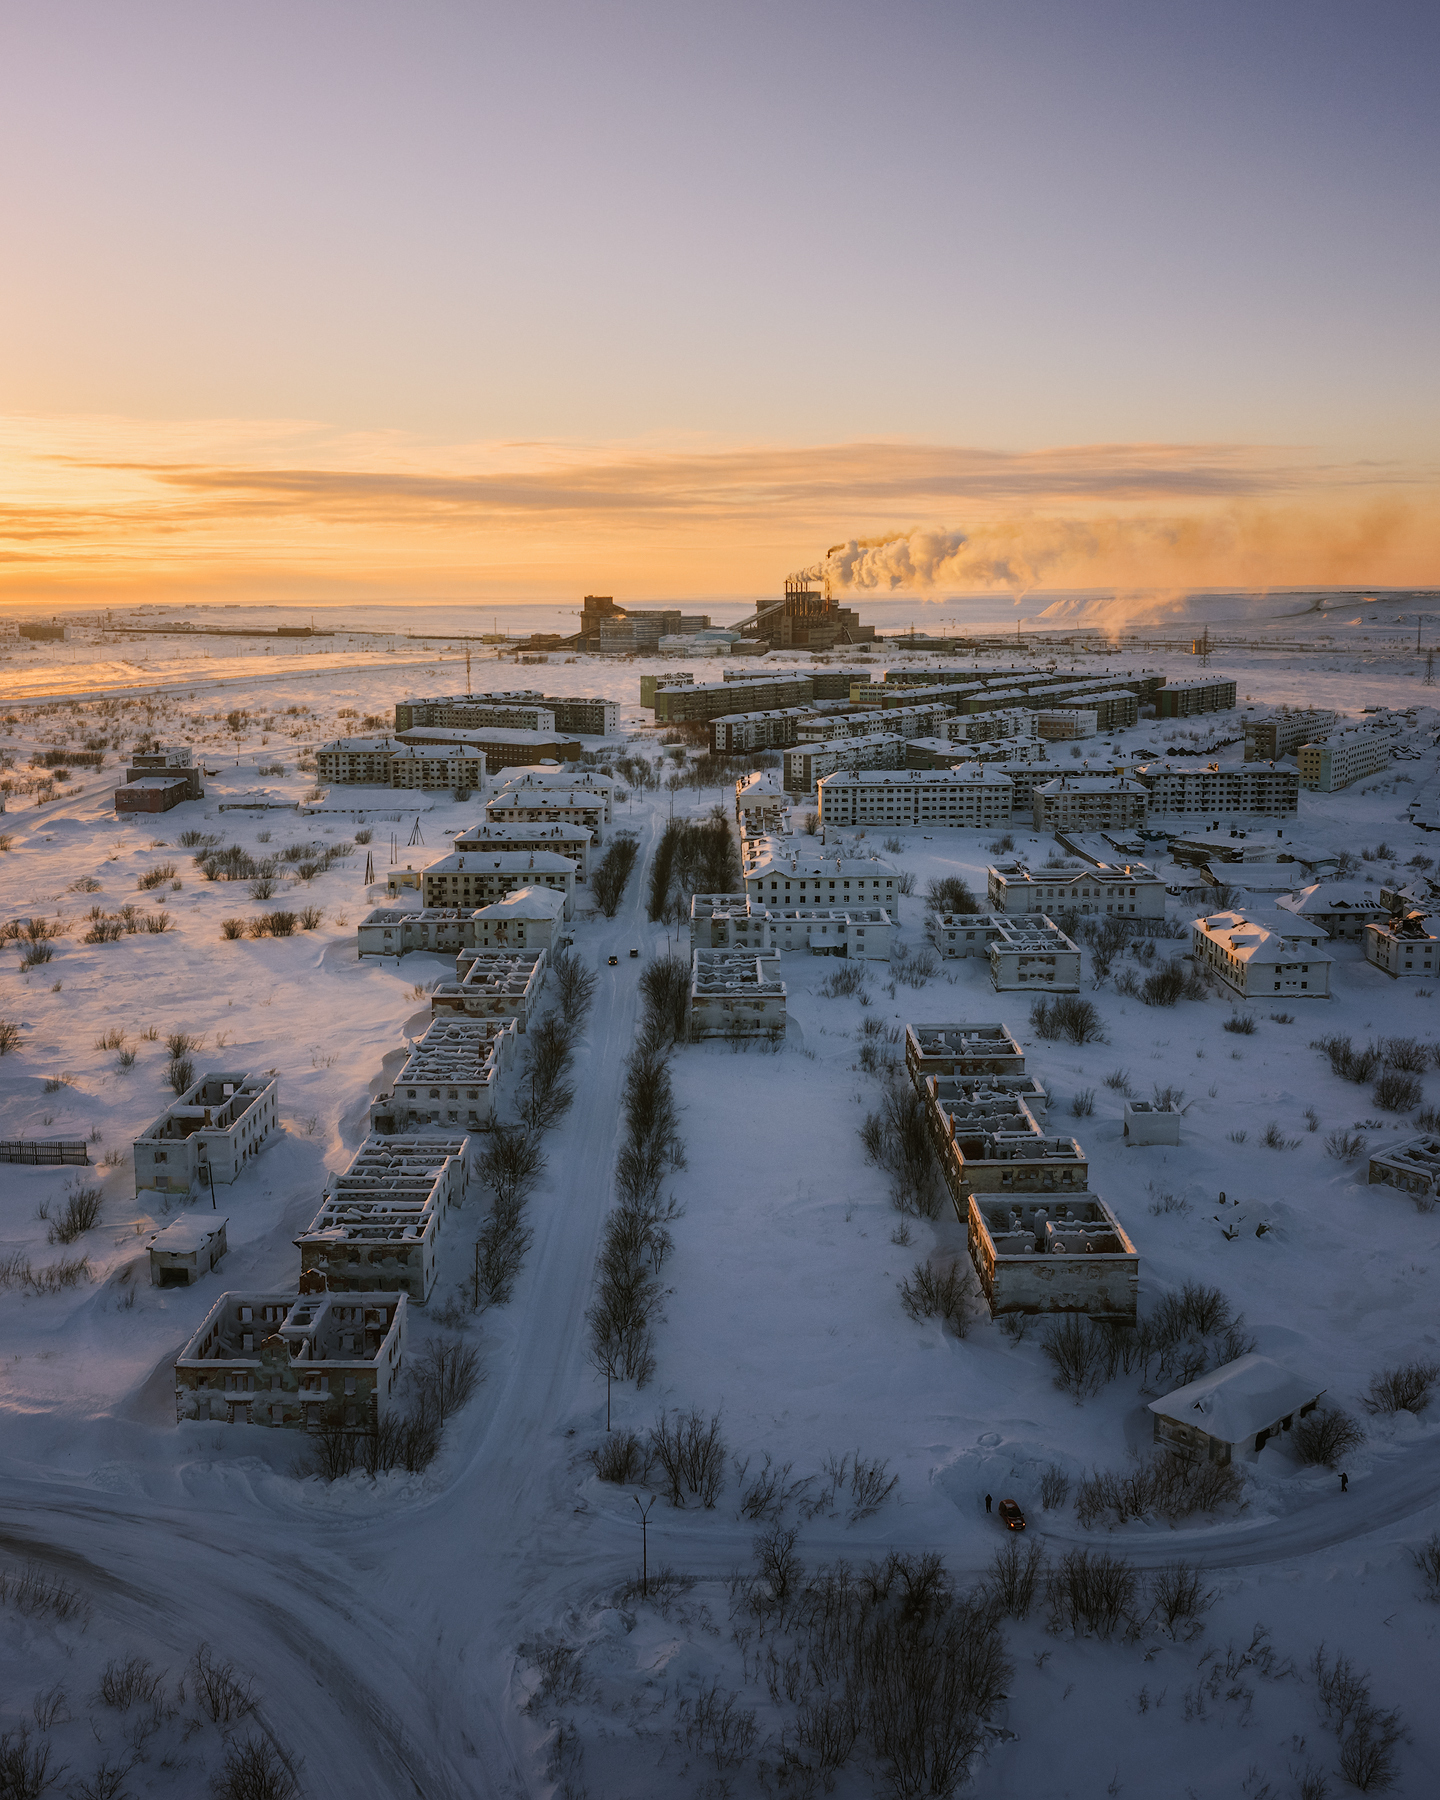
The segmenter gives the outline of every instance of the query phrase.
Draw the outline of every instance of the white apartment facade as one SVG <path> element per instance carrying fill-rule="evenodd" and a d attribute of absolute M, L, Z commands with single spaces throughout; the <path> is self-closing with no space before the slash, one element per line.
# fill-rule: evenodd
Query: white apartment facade
<path fill-rule="evenodd" d="M 1364 927 L 1364 943 L 1366 960 L 1392 977 L 1411 977 L 1433 979 L 1440 971 L 1440 938 L 1428 930 L 1424 916 L 1417 910 L 1395 916 L 1383 922 L 1371 921 Z"/>
<path fill-rule="evenodd" d="M 774 962 L 749 954 L 718 951 L 696 951 L 693 957 L 688 1029 L 691 1040 L 699 1041 L 711 1038 L 779 1038 L 786 1029 L 786 985 L 776 974 Z"/>
<path fill-rule="evenodd" d="M 999 937 L 1004 920 L 995 914 L 929 914 L 927 918 L 927 933 L 933 946 L 943 959 L 988 958 L 989 944 Z"/>
<path fill-rule="evenodd" d="M 1252 763 L 1226 769 L 1214 762 L 1198 767 L 1158 761 L 1138 765 L 1134 776 L 1148 792 L 1150 814 L 1276 817 L 1292 816 L 1298 811 L 1299 770 L 1266 763 Z"/>
<path fill-rule="evenodd" d="M 486 824 L 468 828 L 454 837 L 451 849 L 457 854 L 493 852 L 498 854 L 522 852 L 528 854 L 539 852 L 560 856 L 574 864 L 577 879 L 581 884 L 588 880 L 593 833 L 587 828 L 563 822 L 548 824 Z"/>
<path fill-rule="evenodd" d="M 278 1130 L 278 1078 L 244 1072 L 210 1071 L 201 1076 L 132 1144 L 137 1198 L 158 1194 L 192 1198 L 209 1191 L 210 1183 L 232 1184 Z"/>
<path fill-rule="evenodd" d="M 320 1277 L 328 1293 L 400 1292 L 416 1305 L 424 1305 L 433 1288 L 437 1266 L 437 1246 L 446 1214 L 463 1202 L 471 1174 L 468 1136 L 418 1134 L 399 1136 L 372 1134 L 361 1146 L 345 1171 L 332 1177 L 314 1221 L 295 1241 L 300 1252 L 302 1292 L 308 1277 Z"/>
<path fill-rule="evenodd" d="M 951 716 L 947 708 L 933 704 L 872 710 L 842 714 L 818 714 L 808 711 L 797 726 L 797 741 L 819 743 L 845 738 L 859 738 L 881 734 L 905 739 L 928 736 L 941 731 Z"/>
<path fill-rule="evenodd" d="M 534 790 L 527 792 L 507 792 L 499 794 L 486 803 L 486 816 L 495 825 L 568 823 L 589 829 L 597 844 L 610 817 L 611 807 L 608 794 Z"/>
<path fill-rule="evenodd" d="M 428 1130 L 445 1130 L 452 1134 L 481 1129 L 493 1115 L 501 1077 L 514 1063 L 519 1031 L 515 1019 L 473 1019 L 448 1015 L 433 1018 L 422 1037 L 411 1046 L 408 1058 L 389 1090 L 373 1099 L 370 1110 L 371 1133 L 396 1137 Z"/>
<path fill-rule="evenodd" d="M 423 870 L 421 890 L 426 908 L 446 907 L 472 910 L 488 905 L 519 887 L 547 887 L 566 895 L 566 919 L 573 917 L 577 871 L 574 863 L 564 856 L 544 851 L 489 851 L 456 851 Z"/>
<path fill-rule="evenodd" d="M 572 940 L 565 926 L 566 897 L 559 891 L 544 887 L 526 887 L 513 890 L 501 899 L 472 914 L 473 947 L 480 950 L 501 949 L 542 949 L 552 956 Z"/>
<path fill-rule="evenodd" d="M 1033 869 L 1018 860 L 987 867 L 987 902 L 994 912 L 1013 916 L 1037 913 L 1052 915 L 1073 910 L 1084 915 L 1111 915 L 1139 918 L 1163 918 L 1165 913 L 1165 883 L 1143 863 L 1094 864 L 1072 861 L 1061 866 Z"/>
<path fill-rule="evenodd" d="M 1078 946 L 1048 917 L 1017 919 L 1000 917 L 998 934 L 988 943 L 986 954 L 995 991 L 1074 992 L 1080 988 L 1081 954 Z"/>
<path fill-rule="evenodd" d="M 1032 791 L 1032 813 L 1035 830 L 1125 830 L 1145 817 L 1150 797 L 1139 783 L 1117 775 L 1063 775 L 1035 785 Z"/>
<path fill-rule="evenodd" d="M 821 779 L 818 785 L 820 818 L 823 825 L 841 827 L 861 825 L 990 829 L 1008 822 L 1014 792 L 1008 777 L 984 764 L 968 763 L 954 769 L 838 772 Z"/>
<path fill-rule="evenodd" d="M 549 960 L 545 950 L 508 951 L 464 949 L 456 955 L 456 980 L 439 982 L 431 992 L 431 1009 L 435 1018 L 451 1013 L 479 1019 L 514 1019 L 523 1033 L 538 1006 Z"/>
<path fill-rule="evenodd" d="M 1316 882 L 1276 898 L 1276 908 L 1295 916 L 1297 931 L 1311 924 L 1324 931 L 1331 940 L 1363 943 L 1366 925 L 1386 921 L 1391 911 L 1380 892 L 1364 883 Z M 1234 872 L 1243 880 L 1243 866 Z"/>
<path fill-rule="evenodd" d="M 892 864 L 877 859 L 863 859 L 786 850 L 783 839 L 762 839 L 756 857 L 746 865 L 743 879 L 747 899 L 757 908 L 874 906 L 883 908 L 894 918 L 898 896 L 898 873 Z"/>
<path fill-rule="evenodd" d="M 1197 965 L 1207 967 L 1244 999 L 1301 998 L 1328 998 L 1331 955 L 1320 946 L 1318 937 L 1299 942 L 1245 919 L 1242 913 L 1230 911 L 1199 918 L 1192 922 L 1192 954 Z"/>
<path fill-rule="evenodd" d="M 1367 776 L 1389 767 L 1393 751 L 1391 739 L 1373 732 L 1355 731 L 1330 734 L 1323 742 L 1303 744 L 1297 752 L 1298 780 L 1307 790 L 1323 792 L 1338 791 Z"/>
<path fill-rule="evenodd" d="M 789 795 L 812 794 L 820 780 L 841 770 L 899 770 L 905 767 L 907 738 L 875 732 L 865 736 L 846 736 L 799 744 L 787 750 L 784 756 L 784 787 Z"/>

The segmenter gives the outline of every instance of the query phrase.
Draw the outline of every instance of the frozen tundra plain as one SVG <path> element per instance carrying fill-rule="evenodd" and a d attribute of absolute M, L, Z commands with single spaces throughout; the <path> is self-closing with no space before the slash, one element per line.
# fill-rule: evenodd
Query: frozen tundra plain
<path fill-rule="evenodd" d="M 101 1221 L 67 1252 L 48 1246 L 40 1209 L 57 1210 L 73 1171 L 0 1165 L 0 1258 L 88 1257 L 89 1277 L 58 1293 L 0 1290 L 0 1729 L 57 1794 L 204 1795 L 246 1744 L 276 1745 L 309 1796 L 742 1796 L 812 1791 L 780 1758 L 797 1708 L 761 1671 L 762 1650 L 731 1578 L 755 1567 L 734 1464 L 714 1509 L 653 1507 L 647 1566 L 674 1572 L 658 1597 L 640 1597 L 639 1487 L 599 1483 L 586 1456 L 605 1436 L 605 1386 L 586 1360 L 584 1326 L 616 1149 L 621 1071 L 638 1023 L 637 972 L 667 941 L 645 917 L 646 869 L 672 804 L 664 789 L 619 808 L 641 852 L 619 913 L 580 922 L 575 947 L 600 977 L 578 1056 L 575 1106 L 545 1141 L 546 1171 L 527 1213 L 534 1235 L 512 1302 L 449 1327 L 413 1314 L 409 1353 L 458 1332 L 481 1349 L 485 1379 L 424 1474 L 320 1480 L 297 1433 L 175 1422 L 171 1360 L 221 1290 L 293 1287 L 296 1235 L 360 1139 L 383 1062 L 425 1025 L 425 991 L 449 959 L 358 962 L 353 927 L 383 892 L 394 832 L 401 864 L 432 860 L 482 803 L 336 790 L 331 805 L 371 805 L 369 816 L 219 813 L 224 799 L 263 788 L 294 801 L 311 786 L 296 757 L 405 694 L 463 689 L 463 660 L 356 654 L 291 670 L 151 665 L 114 681 L 123 709 L 84 693 L 52 703 L 35 657 L 0 729 L 14 778 L 37 746 L 93 734 L 194 743 L 211 770 L 206 799 L 144 822 L 113 817 L 114 758 L 44 806 L 17 792 L 1 822 L 0 916 L 67 919 L 52 960 L 22 974 L 13 944 L 0 956 L 0 1017 L 20 1022 L 21 1044 L 0 1058 L 0 1136 L 90 1137 Z M 661 1407 L 718 1412 L 730 1456 L 815 1477 L 844 1453 L 882 1460 L 899 1482 L 879 1512 L 852 1524 L 843 1503 L 788 1517 L 803 1568 L 937 1551 L 961 1590 L 985 1577 L 1001 1538 L 983 1496 L 1016 1496 L 1050 1558 L 1078 1545 L 1123 1554 L 1143 1573 L 1182 1557 L 1200 1569 L 1211 1604 L 1187 1631 L 1047 1632 L 1043 1606 L 1003 1629 L 1012 1670 L 967 1779 L 977 1796 L 1279 1796 L 1347 1793 L 1309 1664 L 1321 1642 L 1369 1673 L 1373 1704 L 1403 1715 L 1393 1792 L 1440 1793 L 1437 1625 L 1413 1554 L 1440 1525 L 1440 1410 L 1372 1419 L 1361 1398 L 1380 1366 L 1439 1354 L 1440 1217 L 1323 1154 L 1326 1135 L 1364 1120 L 1372 1144 L 1415 1131 L 1414 1116 L 1383 1116 L 1309 1044 L 1320 1031 L 1440 1038 L 1440 1003 L 1338 949 L 1331 998 L 1236 1036 L 1220 994 L 1159 1011 L 1091 983 L 1105 1041 L 1080 1047 L 1038 1040 L 1021 997 L 993 995 L 982 963 L 956 964 L 918 990 L 870 977 L 870 1007 L 819 993 L 832 961 L 785 958 L 792 1027 L 778 1055 L 685 1046 L 671 1057 L 686 1153 L 652 1383 L 614 1387 L 614 1425 L 646 1432 Z M 1184 1522 L 1081 1527 L 1071 1505 L 1041 1508 L 1040 1471 L 1121 1467 L 1149 1444 L 1140 1377 L 1122 1375 L 1080 1405 L 1055 1387 L 1035 1331 L 1016 1342 L 979 1315 L 964 1338 L 905 1316 L 897 1288 L 918 1257 L 965 1253 L 954 1215 L 901 1225 L 856 1136 L 880 1080 L 858 1066 L 865 1013 L 888 1022 L 1003 1018 L 1051 1094 L 1052 1130 L 1072 1131 L 1141 1255 L 1141 1308 L 1188 1279 L 1220 1287 L 1261 1348 L 1313 1377 L 1368 1433 L 1339 1476 L 1274 1444 L 1244 1471 L 1243 1504 Z M 220 1203 L 229 1218 L 229 1259 L 191 1290 L 149 1285 L 128 1145 L 169 1101 L 164 1038 L 182 1029 L 202 1039 L 196 1066 L 279 1071 L 283 1132 Z M 295 892 L 324 922 L 287 940 L 223 940 L 221 917 L 261 910 L 236 886 L 202 881 L 176 838 L 199 827 L 237 843 L 345 840 L 371 825 L 378 884 L 365 888 L 363 848 Z M 1214 664 L 1255 701 L 1359 708 L 1430 701 L 1418 667 L 1339 633 L 1333 655 L 1224 654 Z M 1415 785 L 1437 777 L 1434 749 L 1337 796 L 1305 796 L 1289 834 L 1305 846 L 1393 847 L 1395 873 L 1440 842 L 1406 822 Z M 612 694 L 639 753 L 660 755 L 633 664 L 561 663 L 524 670 L 486 659 L 473 685 Z M 982 895 L 992 833 L 910 833 L 895 861 L 916 874 L 899 935 L 919 947 L 927 881 L 959 873 Z M 1155 1082 L 1185 1091 L 1181 1148 L 1123 1149 L 1116 1068 L 1144 1095 Z M 697 1696 L 729 1696 L 755 1719 L 749 1751 L 732 1759 L 694 1731 Z M 131 901 L 170 912 L 171 930 L 82 945 L 83 913 Z M 199 1645 L 251 1686 L 252 1712 L 212 1719 L 193 1666 Z M 463 1280 L 482 1200 L 448 1222 L 437 1301 Z M 107 1705 L 101 1677 L 133 1657 L 164 1676 L 153 1701 Z M 841 1797 L 888 1791 L 858 1753 L 830 1782 Z M 74 1592 L 67 1614 L 33 1605 L 35 1579 Z M 1186 728 L 1151 724 L 1134 741 L 1192 747 Z M 140 877 L 172 861 L 183 885 L 140 892 Z M 97 1041 L 115 1029 L 138 1054 L 128 1071 Z M 726 794 L 714 788 L 673 800 L 699 817 Z M 1205 740 L 1238 730 L 1233 713 L 1195 722 Z M 1173 680 L 1197 673 L 1191 658 L 1150 656 Z M 1094 1115 L 1071 1119 L 1070 1097 L 1089 1087 Z M 1016 851 L 1048 853 L 1017 818 Z M 85 686 L 57 650 L 56 686 Z"/>

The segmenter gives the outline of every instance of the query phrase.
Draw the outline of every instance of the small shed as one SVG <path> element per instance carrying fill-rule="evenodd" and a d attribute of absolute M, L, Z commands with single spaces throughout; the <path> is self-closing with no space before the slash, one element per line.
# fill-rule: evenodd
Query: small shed
<path fill-rule="evenodd" d="M 213 1213 L 209 1220 L 193 1215 L 179 1218 L 153 1235 L 149 1243 L 152 1284 L 162 1287 L 193 1284 L 214 1268 L 227 1252 L 226 1217 L 216 1217 Z"/>
<path fill-rule="evenodd" d="M 1142 1100 L 1126 1100 L 1124 1104 L 1124 1118 L 1123 1137 L 1127 1146 L 1163 1145 L 1180 1145 L 1181 1111 L 1172 1105 L 1163 1106 Z"/>
<path fill-rule="evenodd" d="M 1295 1418 L 1311 1413 L 1325 1391 L 1268 1358 L 1252 1352 L 1218 1368 L 1148 1405 L 1154 1419 L 1154 1442 L 1190 1460 L 1228 1464 L 1234 1459 L 1254 1460 L 1268 1439 L 1290 1429 Z"/>

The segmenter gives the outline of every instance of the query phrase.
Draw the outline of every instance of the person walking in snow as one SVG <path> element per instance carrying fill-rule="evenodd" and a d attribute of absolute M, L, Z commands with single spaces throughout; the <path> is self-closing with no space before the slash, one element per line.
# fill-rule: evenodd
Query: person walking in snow
<path fill-rule="evenodd" d="M 985 1498 L 985 1510 L 988 1516 L 992 1510 L 992 1497 L 988 1492 Z"/>
<path fill-rule="evenodd" d="M 1341 1493 L 1344 1494 L 1348 1492 L 1348 1473 L 1342 1472 L 1340 1475 Z"/>

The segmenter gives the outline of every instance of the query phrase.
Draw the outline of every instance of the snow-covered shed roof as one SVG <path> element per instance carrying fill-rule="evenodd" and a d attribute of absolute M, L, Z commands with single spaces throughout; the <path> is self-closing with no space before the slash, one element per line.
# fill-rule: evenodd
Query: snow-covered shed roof
<path fill-rule="evenodd" d="M 563 915 L 566 902 L 563 892 L 550 888 L 528 886 L 513 890 L 499 901 L 478 910 L 474 916 L 526 919 L 555 919 Z"/>
<path fill-rule="evenodd" d="M 1243 1442 L 1314 1401 L 1326 1391 L 1262 1355 L 1249 1353 L 1148 1404 L 1150 1412 L 1198 1428 L 1212 1438 L 1232 1445 Z"/>

